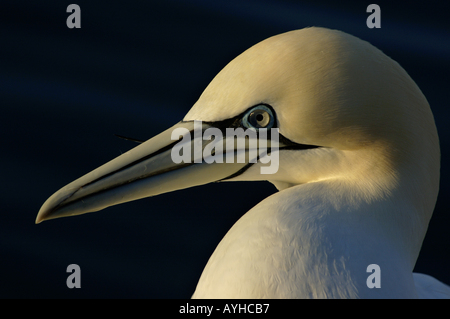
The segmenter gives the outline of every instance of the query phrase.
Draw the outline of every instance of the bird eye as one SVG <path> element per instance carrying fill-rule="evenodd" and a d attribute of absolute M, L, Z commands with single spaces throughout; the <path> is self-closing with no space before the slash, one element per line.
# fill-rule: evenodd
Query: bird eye
<path fill-rule="evenodd" d="M 264 105 L 258 105 L 248 111 L 244 116 L 242 120 L 244 127 L 254 129 L 266 128 L 270 129 L 274 124 L 275 120 L 271 109 Z"/>

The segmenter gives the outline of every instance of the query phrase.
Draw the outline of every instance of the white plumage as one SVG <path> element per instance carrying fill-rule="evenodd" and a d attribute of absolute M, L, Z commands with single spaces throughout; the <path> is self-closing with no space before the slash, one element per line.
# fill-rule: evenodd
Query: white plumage
<path fill-rule="evenodd" d="M 412 273 L 435 203 L 438 191 L 440 158 L 438 137 L 432 114 L 425 98 L 415 83 L 397 63 L 368 43 L 342 32 L 319 28 L 308 28 L 274 36 L 250 48 L 227 65 L 212 81 L 182 122 L 63 188 L 47 200 L 38 215 L 37 222 L 47 219 L 96 211 L 115 204 L 219 180 L 270 180 L 280 191 L 264 200 L 244 215 L 230 230 L 217 247 L 205 268 L 193 297 L 198 298 L 385 298 L 450 297 L 450 288 L 431 277 Z M 170 161 L 170 134 L 177 126 L 192 129 L 194 120 L 203 120 L 203 130 L 245 113 L 249 108 L 262 104 L 270 106 L 280 134 L 294 144 L 319 146 L 314 148 L 281 147 L 279 151 L 279 170 L 273 175 L 261 175 L 260 169 L 263 164 L 197 164 L 180 167 Z M 369 264 L 378 264 L 381 270 L 381 288 L 369 288 L 365 282 L 369 274 L 366 270 Z"/>

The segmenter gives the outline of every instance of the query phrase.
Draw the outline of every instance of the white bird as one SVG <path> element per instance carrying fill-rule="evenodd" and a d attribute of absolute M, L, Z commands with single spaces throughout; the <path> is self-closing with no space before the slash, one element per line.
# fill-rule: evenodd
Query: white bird
<path fill-rule="evenodd" d="M 62 188 L 45 202 L 38 215 L 36 221 L 97 211 L 116 204 L 220 180 L 269 180 L 280 190 L 261 202 L 240 218 L 221 241 L 206 265 L 193 296 L 197 298 L 385 298 L 450 297 L 450 288 L 432 277 L 412 273 L 437 199 L 439 181 L 440 155 L 438 137 L 432 113 L 424 95 L 400 65 L 370 44 L 343 32 L 321 28 L 306 28 L 271 37 L 253 46 L 229 63 L 212 81 L 192 108 L 180 123 Z M 171 150 L 178 141 L 170 139 L 175 128 L 187 128 L 193 134 L 194 120 L 202 120 L 202 131 L 215 126 L 225 132 L 226 127 L 261 128 L 278 128 L 280 136 L 279 169 L 275 174 L 262 175 L 260 169 L 264 163 L 226 163 L 175 163 L 171 158 Z M 369 288 L 367 266 L 378 264 L 380 288 Z M 236 146 L 233 152 L 244 151 L 249 153 L 248 148 Z M 203 148 L 211 141 L 203 139 Z"/>

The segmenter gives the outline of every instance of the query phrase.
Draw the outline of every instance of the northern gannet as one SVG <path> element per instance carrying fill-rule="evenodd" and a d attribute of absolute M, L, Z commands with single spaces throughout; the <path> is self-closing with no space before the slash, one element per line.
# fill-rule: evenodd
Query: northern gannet
<path fill-rule="evenodd" d="M 418 87 L 401 66 L 369 43 L 339 31 L 313 27 L 276 35 L 253 46 L 230 62 L 211 82 L 181 122 L 62 188 L 46 201 L 37 215 L 36 222 L 97 211 L 116 204 L 216 181 L 238 181 L 269 180 L 280 190 L 262 201 L 239 219 L 218 245 L 203 271 L 193 298 L 391 298 L 450 297 L 450 288 L 431 277 L 412 273 L 438 194 L 440 162 L 439 142 L 433 116 L 427 101 Z M 261 174 L 262 163 L 225 163 L 175 163 L 171 158 L 171 150 L 178 141 L 170 139 L 175 128 L 186 128 L 191 135 L 196 120 L 202 121 L 201 131 L 216 127 L 225 132 L 226 127 L 261 128 L 279 128 L 279 170 L 273 174 Z M 373 263 L 380 267 L 381 288 L 369 288 L 366 282 L 369 275 L 366 268 Z M 200 146 L 205 147 L 210 141 L 200 139 Z M 249 152 L 245 145 L 239 150 Z"/>

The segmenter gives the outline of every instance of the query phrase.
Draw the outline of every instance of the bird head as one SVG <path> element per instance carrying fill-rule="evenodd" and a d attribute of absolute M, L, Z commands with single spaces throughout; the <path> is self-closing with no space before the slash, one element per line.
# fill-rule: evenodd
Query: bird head
<path fill-rule="evenodd" d="M 419 177 L 416 184 L 427 183 L 430 200 L 425 209 L 429 211 L 436 199 L 439 174 L 439 146 L 433 117 L 425 98 L 415 83 L 397 63 L 370 44 L 343 32 L 321 28 L 306 28 L 271 37 L 253 46 L 230 62 L 211 82 L 181 122 L 64 187 L 50 197 L 41 208 L 36 221 L 94 212 L 116 204 L 216 181 L 253 180 L 269 180 L 280 190 L 305 183 L 338 179 L 348 186 L 352 182 L 357 193 L 369 200 L 387 196 L 397 188 L 403 175 L 413 172 Z M 227 132 L 240 129 L 249 134 L 229 137 L 234 141 L 227 149 Z M 262 170 L 268 163 L 268 158 L 276 168 L 265 174 Z M 239 154 L 244 154 L 245 161 L 238 161 Z"/>

